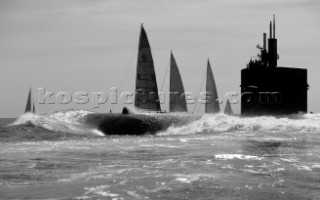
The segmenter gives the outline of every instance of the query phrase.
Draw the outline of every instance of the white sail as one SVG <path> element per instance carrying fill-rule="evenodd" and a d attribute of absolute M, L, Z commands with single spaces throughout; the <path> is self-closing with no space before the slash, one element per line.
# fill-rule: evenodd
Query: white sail
<path fill-rule="evenodd" d="M 207 67 L 207 71 L 206 88 L 207 100 L 205 106 L 205 113 L 215 113 L 220 112 L 220 109 L 218 99 L 218 95 L 216 85 L 211 67 L 209 60 L 208 59 Z"/>
<path fill-rule="evenodd" d="M 33 102 L 33 106 L 32 113 L 34 113 L 35 115 L 36 111 L 34 103 L 34 100 Z"/>
<path fill-rule="evenodd" d="M 32 100 L 32 91 L 30 87 L 29 90 L 26 106 L 25 109 L 25 113 L 33 113 L 37 112 L 35 110 L 34 102 Z"/>
<path fill-rule="evenodd" d="M 170 90 L 169 88 L 170 93 L 170 97 L 169 104 L 170 112 L 187 112 L 186 97 L 185 99 L 184 91 L 185 93 L 181 77 L 180 72 L 172 52 L 171 51 L 170 62 Z"/>
<path fill-rule="evenodd" d="M 227 100 L 224 111 L 225 114 L 229 115 L 233 115 L 232 107 L 231 106 L 229 100 Z"/>
<path fill-rule="evenodd" d="M 31 87 L 29 90 L 26 106 L 25 111 L 25 113 L 32 112 L 32 107 L 31 92 Z"/>

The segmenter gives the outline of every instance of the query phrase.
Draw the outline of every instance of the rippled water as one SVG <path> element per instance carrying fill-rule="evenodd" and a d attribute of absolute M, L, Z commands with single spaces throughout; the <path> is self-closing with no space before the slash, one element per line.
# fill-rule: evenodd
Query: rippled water
<path fill-rule="evenodd" d="M 81 128 L 79 112 L 72 111 L 48 116 L 21 116 L 19 125 L 9 126 L 3 126 L 10 121 L 4 119 L 1 121 L 0 176 L 0 198 L 5 199 L 148 199 L 319 199 L 320 195 L 320 114 L 314 114 L 276 117 L 263 117 L 243 118 L 235 116 L 227 116 L 223 114 L 213 115 L 205 115 L 201 119 L 182 127 L 171 127 L 167 130 L 154 136 L 113 136 L 103 137 L 96 131 Z M 28 118 L 32 124 L 28 124 L 24 118 Z M 82 112 L 81 116 L 86 114 Z"/>

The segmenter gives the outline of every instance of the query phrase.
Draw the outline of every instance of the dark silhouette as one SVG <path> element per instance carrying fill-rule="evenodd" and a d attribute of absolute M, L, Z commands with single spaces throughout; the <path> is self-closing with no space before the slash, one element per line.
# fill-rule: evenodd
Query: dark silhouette
<path fill-rule="evenodd" d="M 251 59 L 246 68 L 241 70 L 241 115 L 277 115 L 298 113 L 300 112 L 307 113 L 307 91 L 309 87 L 307 83 L 307 69 L 298 68 L 282 67 L 277 66 L 277 61 L 279 58 L 277 51 L 277 40 L 275 37 L 275 18 L 273 15 L 273 24 L 270 20 L 270 35 L 268 41 L 268 50 L 267 52 L 266 37 L 266 33 L 263 33 L 263 48 L 258 45 L 256 46 L 262 53 L 258 55 L 258 59 Z"/>

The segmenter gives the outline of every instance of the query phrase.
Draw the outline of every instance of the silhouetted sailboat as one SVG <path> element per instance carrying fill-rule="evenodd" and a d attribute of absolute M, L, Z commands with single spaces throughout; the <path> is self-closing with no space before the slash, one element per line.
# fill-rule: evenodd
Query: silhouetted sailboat
<path fill-rule="evenodd" d="M 36 113 L 34 103 L 32 99 L 32 92 L 30 87 L 29 91 L 26 105 L 25 112 L 26 113 Z"/>
<path fill-rule="evenodd" d="M 209 98 L 206 100 L 208 100 L 205 104 L 205 113 L 215 113 L 220 112 L 220 109 L 218 99 L 218 95 L 216 85 L 213 74 L 211 66 L 209 61 L 208 59 L 207 68 L 206 87 L 206 93 Z"/>
<path fill-rule="evenodd" d="M 33 106 L 32 113 L 36 113 L 36 111 L 35 106 L 33 101 Z"/>
<path fill-rule="evenodd" d="M 224 111 L 225 114 L 229 115 L 233 115 L 233 113 L 229 100 L 227 100 Z"/>
<path fill-rule="evenodd" d="M 184 93 L 184 89 L 179 69 L 176 62 L 172 52 L 171 51 L 170 62 L 170 84 L 169 89 L 170 93 L 169 104 L 169 111 L 172 112 L 187 112 L 186 98 L 185 97 Z"/>
<path fill-rule="evenodd" d="M 142 110 L 149 111 L 161 111 L 160 105 L 157 84 L 156 77 L 152 55 L 147 35 L 142 24 L 141 28 L 139 40 L 139 45 L 137 63 L 136 84 L 135 107 Z"/>

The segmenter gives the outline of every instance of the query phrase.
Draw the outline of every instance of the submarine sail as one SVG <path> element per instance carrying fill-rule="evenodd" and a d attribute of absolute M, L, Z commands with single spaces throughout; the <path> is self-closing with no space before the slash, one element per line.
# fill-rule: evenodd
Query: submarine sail
<path fill-rule="evenodd" d="M 170 68 L 170 90 L 169 88 L 170 93 L 170 97 L 169 104 L 170 112 L 187 112 L 186 97 L 185 99 L 184 92 L 185 92 L 184 89 L 181 77 L 180 72 L 175 59 L 172 52 L 171 51 Z"/>
<path fill-rule="evenodd" d="M 220 112 L 219 102 L 217 101 L 218 99 L 218 95 L 215 81 L 212 70 L 209 60 L 208 61 L 207 66 L 207 70 L 206 89 L 206 94 L 208 98 L 207 97 L 207 101 L 205 104 L 205 113 L 215 113 Z"/>
<path fill-rule="evenodd" d="M 308 91 L 309 86 L 307 82 L 307 69 L 303 68 L 283 67 L 278 65 L 277 61 L 279 57 L 277 49 L 277 42 L 275 28 L 275 16 L 273 16 L 273 22 L 270 20 L 268 46 L 267 48 L 266 33 L 263 33 L 263 47 L 257 47 L 261 50 L 260 58 L 253 60 L 251 59 L 246 68 L 241 70 L 241 115 L 279 115 L 290 114 L 307 113 Z"/>
<path fill-rule="evenodd" d="M 141 28 L 139 40 L 139 45 L 137 63 L 136 84 L 135 107 L 142 110 L 151 111 L 161 111 L 160 105 L 157 84 L 156 77 L 152 55 L 151 50 L 147 36 L 142 24 Z"/>

